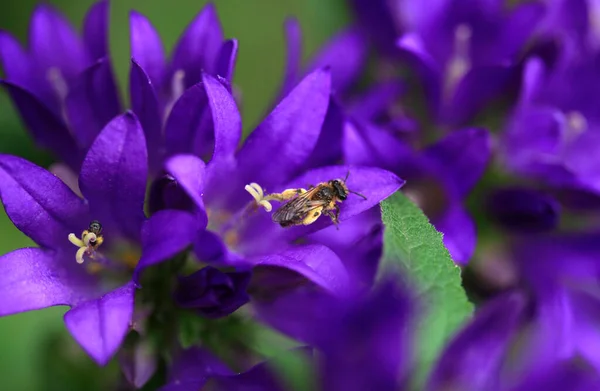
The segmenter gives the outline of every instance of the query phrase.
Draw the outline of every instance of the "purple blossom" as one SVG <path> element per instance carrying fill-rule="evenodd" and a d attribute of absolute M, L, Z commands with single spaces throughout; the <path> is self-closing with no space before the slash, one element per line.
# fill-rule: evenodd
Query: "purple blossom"
<path fill-rule="evenodd" d="M 15 225 L 40 247 L 18 249 L 1 257 L 0 289 L 4 298 L 0 304 L 0 315 L 6 315 L 58 305 L 67 305 L 72 308 L 63 317 L 68 330 L 89 355 L 101 365 L 107 364 L 132 326 L 135 285 L 131 280 L 133 269 L 141 265 L 147 266 L 170 258 L 188 246 L 197 227 L 197 221 L 190 214 L 179 211 L 162 211 L 147 219 L 143 211 L 148 168 L 144 135 L 137 118 L 130 112 L 115 118 L 101 131 L 84 158 L 79 178 L 79 185 L 83 198 L 79 197 L 58 178 L 44 169 L 17 157 L 6 155 L 0 156 L 0 196 L 7 214 Z M 102 223 L 102 232 L 92 238 L 87 234 L 78 239 L 94 219 Z M 100 234 L 104 240 L 101 246 L 91 248 L 89 244 L 98 243 Z M 81 249 L 73 247 L 76 242 Z"/>
<path fill-rule="evenodd" d="M 231 83 L 235 66 L 238 45 L 236 40 L 224 40 L 222 29 L 213 4 L 208 4 L 203 9 L 183 32 L 174 49 L 170 61 L 166 59 L 160 37 L 146 17 L 134 11 L 130 13 L 131 37 L 131 54 L 130 89 L 132 109 L 139 117 L 146 135 L 152 171 L 160 169 L 163 157 L 179 153 L 191 153 L 201 156 L 210 156 L 210 145 L 214 144 L 214 135 L 212 131 L 212 119 L 208 105 L 208 97 L 202 83 L 204 72 L 217 78 L 231 90 Z"/>
<path fill-rule="evenodd" d="M 33 13 L 29 35 L 29 50 L 25 50 L 16 39 L 6 32 L 0 32 L 0 57 L 7 78 L 0 82 L 10 95 L 24 122 L 39 145 L 50 150 L 73 169 L 78 170 L 87 150 L 103 127 L 120 112 L 120 104 L 108 52 L 108 24 L 109 2 L 102 0 L 92 6 L 86 15 L 82 37 L 78 36 L 72 27 L 58 11 L 46 4 L 39 5 Z"/>
<path fill-rule="evenodd" d="M 536 2 L 527 2 L 507 9 L 501 0 L 465 2 L 453 0 L 444 0 L 425 4 L 419 1 L 364 2 L 359 0 L 354 2 L 358 18 L 367 31 L 377 38 L 387 51 L 391 53 L 392 41 L 381 43 L 382 38 L 397 40 L 397 47 L 393 57 L 410 67 L 418 77 L 426 98 L 428 108 L 435 121 L 451 127 L 461 126 L 474 117 L 490 101 L 518 84 L 519 66 L 519 54 L 541 20 L 545 6 Z"/>
<path fill-rule="evenodd" d="M 174 295 L 176 303 L 181 307 L 195 310 L 203 316 L 211 318 L 217 318 L 227 316 L 249 301 L 249 298 L 246 290 L 250 281 L 251 274 L 248 272 L 223 272 L 210 266 L 208 266 L 188 276 L 180 278 L 179 283 Z"/>

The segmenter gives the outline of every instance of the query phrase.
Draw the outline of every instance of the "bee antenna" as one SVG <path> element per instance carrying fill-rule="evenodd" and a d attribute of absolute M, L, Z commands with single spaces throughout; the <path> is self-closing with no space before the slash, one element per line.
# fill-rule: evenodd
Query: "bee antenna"
<path fill-rule="evenodd" d="M 348 170 L 346 175 L 344 179 L 344 182 L 346 182 L 349 176 L 350 172 L 350 170 Z"/>
<path fill-rule="evenodd" d="M 366 200 L 367 200 L 367 197 L 360 193 L 350 190 L 348 190 L 348 192 L 359 196 Z"/>

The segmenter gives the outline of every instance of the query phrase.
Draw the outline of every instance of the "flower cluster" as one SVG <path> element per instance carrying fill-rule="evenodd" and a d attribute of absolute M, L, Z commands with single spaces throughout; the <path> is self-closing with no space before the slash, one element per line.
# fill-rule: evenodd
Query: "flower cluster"
<path fill-rule="evenodd" d="M 239 97 L 233 84 L 239 40 L 225 38 L 214 4 L 206 5 L 181 35 L 170 56 L 166 55 L 159 35 L 145 15 L 130 11 L 129 103 L 120 100 L 108 46 L 109 0 L 98 0 L 87 13 L 81 37 L 53 7 L 40 4 L 33 13 L 27 50 L 7 32 L 0 32 L 0 59 L 6 77 L 0 81 L 37 144 L 53 153 L 58 163 L 49 171 L 17 156 L 0 155 L 0 199 L 11 222 L 38 245 L 0 255 L 0 316 L 60 305 L 69 307 L 63 321 L 76 342 L 101 366 L 118 357 L 124 381 L 138 389 L 149 383 L 164 390 L 235 389 L 286 390 L 278 370 L 285 357 L 272 357 L 257 346 L 285 336 L 286 354 L 301 359 L 312 372 L 311 386 L 326 390 L 405 390 L 420 384 L 427 390 L 590 390 L 600 388 L 600 251 L 597 212 L 600 200 L 600 129 L 599 89 L 597 5 L 593 0 L 538 0 L 509 5 L 499 0 L 350 0 L 357 20 L 325 45 L 305 66 L 301 63 L 302 31 L 296 19 L 286 20 L 287 62 L 278 96 L 269 115 L 243 140 Z M 420 207 L 439 232 L 478 310 L 443 349 L 428 374 L 413 361 L 421 311 L 427 306 L 408 276 L 380 268 L 384 229 L 379 204 L 399 190 Z"/>

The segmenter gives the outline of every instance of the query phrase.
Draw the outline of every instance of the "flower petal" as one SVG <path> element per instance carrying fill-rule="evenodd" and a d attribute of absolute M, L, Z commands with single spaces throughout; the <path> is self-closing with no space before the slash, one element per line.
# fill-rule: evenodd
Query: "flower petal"
<path fill-rule="evenodd" d="M 349 29 L 338 34 L 329 41 L 320 51 L 311 62 L 307 69 L 310 71 L 328 66 L 331 68 L 332 82 L 332 91 L 336 93 L 341 93 L 350 87 L 356 82 L 366 62 L 367 50 L 367 44 L 362 34 L 356 29 Z"/>
<path fill-rule="evenodd" d="M 270 288 L 280 288 L 282 280 L 277 277 L 280 271 L 292 271 L 318 286 L 334 295 L 345 296 L 351 291 L 350 280 L 346 269 L 337 255 L 327 247 L 322 245 L 309 245 L 296 247 L 279 253 L 247 258 L 248 263 L 253 266 L 253 273 L 258 280 L 259 290 L 268 292 Z M 271 282 L 273 286 L 269 287 Z"/>
<path fill-rule="evenodd" d="M 316 145 L 311 155 L 307 160 L 306 168 L 321 167 L 326 165 L 330 165 L 338 163 L 343 159 L 343 135 L 346 122 L 346 118 L 339 104 L 331 96 L 326 116 Z"/>
<path fill-rule="evenodd" d="M 471 120 L 480 111 L 494 99 L 503 94 L 505 95 L 516 94 L 519 86 L 520 70 L 520 66 L 513 65 L 509 66 L 498 65 L 500 66 L 482 66 L 473 68 L 467 73 L 464 76 L 457 85 L 451 100 L 445 108 L 442 114 L 444 121 L 453 126 L 461 126 Z"/>
<path fill-rule="evenodd" d="M 238 41 L 235 39 L 231 39 L 226 41 L 222 44 L 218 54 L 215 66 L 215 75 L 219 76 L 231 83 L 233 79 L 237 58 L 238 46 Z"/>
<path fill-rule="evenodd" d="M 121 110 L 117 89 L 110 62 L 107 58 L 103 58 L 82 72 L 71 86 L 65 102 L 70 125 L 82 150 L 87 150 L 99 133 L 108 122 L 119 114 Z"/>
<path fill-rule="evenodd" d="M 386 110 L 390 108 L 395 100 L 399 98 L 405 91 L 405 86 L 396 80 L 391 82 L 385 82 L 375 85 L 369 90 L 364 93 L 350 105 L 348 111 L 354 117 L 362 120 L 375 121 L 378 115 L 382 114 Z"/>
<path fill-rule="evenodd" d="M 134 305 L 134 283 L 129 283 L 96 299 L 82 303 L 74 307 L 63 316 L 67 328 L 74 338 L 93 359 L 100 365 L 106 365 L 118 349 L 129 330 L 132 318 Z"/>
<path fill-rule="evenodd" d="M 343 179 L 350 172 L 346 184 L 350 190 L 364 195 L 367 199 L 365 200 L 355 194 L 350 194 L 347 200 L 340 203 L 340 210 L 339 219 L 342 226 L 344 221 L 376 206 L 404 185 L 404 181 L 391 172 L 372 167 L 336 166 L 329 166 L 308 171 L 285 186 L 272 191 L 280 191 L 287 188 L 305 188 L 310 184 L 316 184 L 338 178 Z M 332 225 L 331 219 L 326 216 L 321 216 L 315 223 L 305 226 L 300 226 L 284 229 L 271 220 L 271 216 L 264 213 L 260 213 L 246 219 L 240 231 L 240 240 L 239 247 L 250 253 L 264 251 L 272 247 L 277 240 L 293 241 L 308 234 Z"/>
<path fill-rule="evenodd" d="M 0 83 L 9 93 L 23 120 L 37 142 L 43 147 L 47 148 L 57 155 L 60 159 L 73 168 L 78 169 L 81 163 L 82 157 L 75 140 L 64 123 L 39 100 L 31 93 L 15 84 L 5 81 L 0 81 Z"/>
<path fill-rule="evenodd" d="M 545 193 L 532 189 L 514 187 L 514 188 L 499 189 L 493 193 L 488 201 L 486 209 L 493 219 L 509 232 L 540 232 L 552 230 L 556 227 L 559 221 L 560 205 L 557 200 Z"/>
<path fill-rule="evenodd" d="M 370 35 L 370 37 L 380 49 L 387 54 L 391 54 L 397 52 L 394 43 L 399 35 L 399 29 L 394 18 L 394 13 L 389 6 L 389 2 L 368 0 L 352 0 L 351 2 L 354 10 L 359 22 Z"/>
<path fill-rule="evenodd" d="M 236 266 L 243 265 L 244 260 L 241 256 L 231 251 L 221 237 L 217 234 L 208 230 L 200 231 L 194 241 L 194 253 L 200 262 L 220 266 Z"/>
<path fill-rule="evenodd" d="M 213 136 L 212 131 L 212 120 L 208 106 L 206 91 L 203 83 L 198 83 L 187 89 L 179 99 L 175 102 L 165 125 L 165 143 L 167 156 L 183 153 L 191 153 L 195 155 L 202 156 L 209 150 L 207 143 Z"/>
<path fill-rule="evenodd" d="M 1 256 L 0 257 L 0 289 L 3 299 L 0 303 L 0 316 L 2 316 L 59 305 L 74 305 L 84 300 L 89 299 L 94 292 L 94 280 L 77 267 L 74 257 L 67 262 L 55 253 L 36 248 L 22 248 Z"/>
<path fill-rule="evenodd" d="M 223 33 L 214 4 L 208 3 L 188 26 L 181 36 L 173 51 L 172 64 L 172 71 L 183 70 L 185 74 L 184 85 L 188 88 L 201 81 L 201 71 L 203 70 L 211 74 L 215 74 L 215 66 L 217 57 L 223 41 Z"/>
<path fill-rule="evenodd" d="M 432 222 L 436 229 L 443 233 L 443 240 L 454 261 L 458 264 L 463 265 L 469 261 L 474 252 L 477 240 L 475 223 L 468 213 L 458 201 L 452 201 L 446 211 Z"/>
<path fill-rule="evenodd" d="M 30 26 L 29 38 L 30 50 L 34 54 L 36 61 L 44 71 L 53 68 L 58 69 L 66 81 L 70 80 L 78 74 L 81 70 L 90 65 L 91 59 L 89 58 L 82 41 L 74 29 L 66 19 L 59 12 L 49 5 L 42 4 L 37 6 L 33 14 Z"/>
<path fill-rule="evenodd" d="M 68 241 L 68 233 L 79 233 L 88 226 L 87 209 L 82 199 L 76 196 L 61 180 L 44 169 L 33 164 L 21 158 L 8 155 L 0 155 L 0 196 L 7 214 L 16 227 L 42 247 L 54 249 L 72 247 Z"/>
<path fill-rule="evenodd" d="M 83 163 L 80 175 L 79 184 L 82 193 L 89 203 L 91 213 L 105 226 L 105 232 L 111 232 L 120 233 L 129 238 L 135 240 L 139 238 L 144 217 L 144 203 L 148 171 L 146 146 L 143 131 L 134 113 L 128 112 L 110 121 L 101 132 L 92 145 Z"/>
<path fill-rule="evenodd" d="M 164 80 L 166 69 L 166 63 L 164 51 L 161 40 L 159 35 L 148 19 L 143 15 L 135 11 L 130 11 L 130 34 L 131 56 L 147 74 L 152 84 L 159 88 Z"/>
<path fill-rule="evenodd" d="M 159 389 L 161 391 L 177 391 L 200 390 L 203 386 L 209 376 L 230 375 L 234 374 L 227 366 L 209 352 L 197 347 L 193 347 L 182 352 L 174 361 L 169 374 L 167 384 Z"/>
<path fill-rule="evenodd" d="M 205 185 L 205 171 L 206 167 L 204 161 L 193 155 L 176 155 L 168 160 L 165 164 L 166 169 L 177 181 L 195 203 L 200 211 L 205 211 L 203 196 Z"/>
<path fill-rule="evenodd" d="M 438 65 L 426 50 L 422 41 L 417 35 L 410 33 L 403 36 L 397 43 L 400 57 L 416 74 L 420 80 L 420 85 L 422 85 L 429 108 L 433 116 L 438 116 L 441 102 L 442 75 Z"/>
<path fill-rule="evenodd" d="M 212 160 L 227 160 L 233 158 L 241 137 L 242 129 L 241 117 L 233 97 L 229 91 L 218 81 L 204 72 L 202 80 L 208 99 L 208 104 L 211 111 L 214 130 L 214 136 L 215 142 Z"/>
<path fill-rule="evenodd" d="M 474 128 L 471 128 L 453 132 L 448 136 L 428 148 L 424 152 L 425 156 L 437 163 L 444 176 L 448 178 L 448 183 L 455 185 L 455 189 L 459 197 L 466 197 L 482 176 L 489 162 L 491 155 L 491 139 L 489 133 L 486 129 Z"/>
<path fill-rule="evenodd" d="M 110 5 L 108 0 L 98 0 L 89 9 L 85 17 L 83 25 L 83 34 L 84 42 L 90 53 L 93 59 L 97 59 L 105 57 L 108 55 L 109 47 L 108 39 L 109 33 L 109 21 Z"/>
<path fill-rule="evenodd" d="M 267 188 L 271 188 L 275 185 L 284 183 L 290 180 L 306 162 L 317 142 L 326 113 L 329 99 L 331 81 L 329 72 L 325 70 L 317 70 L 304 78 L 296 88 L 290 92 L 246 140 L 242 148 L 238 153 L 239 171 L 241 184 L 239 195 L 242 194 L 244 185 L 251 182 L 256 182 Z"/>
<path fill-rule="evenodd" d="M 169 210 L 164 210 L 156 213 L 149 219 L 145 221 L 142 230 L 142 255 L 134 273 L 134 281 L 138 282 L 140 273 L 147 267 L 167 260 L 173 257 L 190 245 L 196 236 L 198 230 L 204 228 L 201 224 L 206 225 L 206 221 L 200 222 L 191 214 L 183 211 Z"/>
<path fill-rule="evenodd" d="M 509 347 L 510 339 L 515 336 L 520 322 L 523 319 L 526 301 L 522 295 L 515 294 L 506 294 L 497 298 L 478 311 L 471 323 L 458 334 L 445 350 L 437 364 L 429 381 L 427 389 L 432 391 L 448 389 L 473 390 L 493 389 L 497 385 L 500 366 L 503 358 Z"/>
<path fill-rule="evenodd" d="M 286 62 L 284 72 L 283 84 L 280 93 L 282 97 L 286 96 L 293 88 L 295 86 L 301 75 L 302 55 L 302 32 L 300 24 L 296 18 L 290 17 L 285 20 L 284 27 L 286 43 Z"/>
<path fill-rule="evenodd" d="M 162 132 L 162 121 L 160 108 L 155 88 L 150 78 L 139 64 L 132 58 L 130 73 L 130 92 L 132 109 L 138 117 L 143 129 L 146 141 L 150 166 L 153 172 L 156 171 L 162 162 L 162 152 L 164 142 Z"/>

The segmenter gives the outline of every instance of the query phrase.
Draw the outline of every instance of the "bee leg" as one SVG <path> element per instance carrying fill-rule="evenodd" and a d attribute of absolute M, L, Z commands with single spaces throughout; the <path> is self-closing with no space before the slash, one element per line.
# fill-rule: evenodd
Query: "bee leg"
<path fill-rule="evenodd" d="M 324 207 L 320 207 L 313 210 L 306 216 L 302 222 L 303 225 L 309 225 L 316 221 L 321 215 Z"/>
<path fill-rule="evenodd" d="M 296 196 L 307 192 L 308 191 L 302 188 L 293 188 L 291 189 L 287 189 L 280 193 L 272 193 L 266 196 L 264 199 L 268 200 L 285 201 L 289 200 L 295 197 Z"/>
<path fill-rule="evenodd" d="M 336 203 L 333 208 L 328 210 L 326 213 L 331 219 L 333 223 L 339 231 L 339 215 L 340 211 L 339 207 Z"/>

